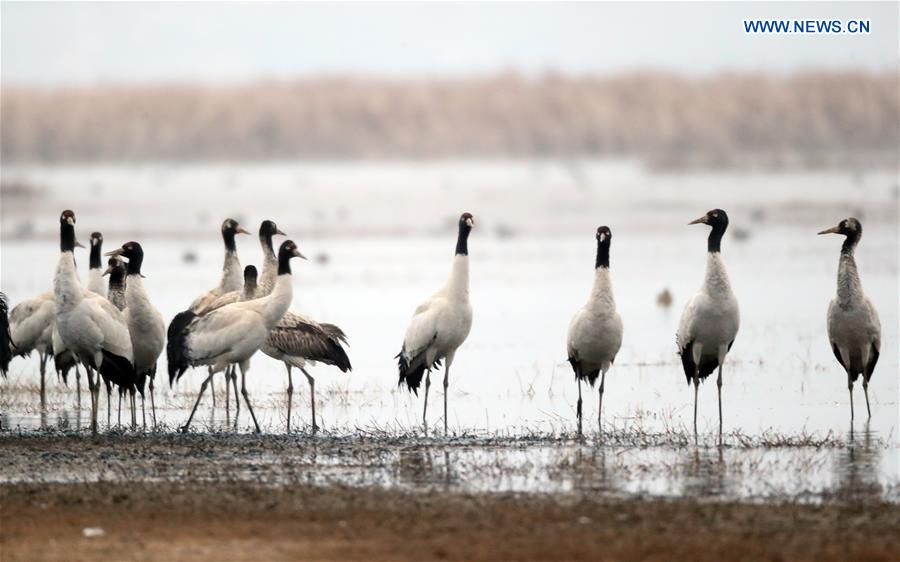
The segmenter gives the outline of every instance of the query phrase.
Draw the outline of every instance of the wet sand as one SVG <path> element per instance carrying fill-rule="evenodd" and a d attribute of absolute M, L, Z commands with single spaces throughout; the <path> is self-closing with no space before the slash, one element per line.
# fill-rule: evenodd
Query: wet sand
<path fill-rule="evenodd" d="M 385 560 L 488 559 L 673 560 L 900 560 L 900 505 L 873 494 L 821 497 L 810 503 L 793 496 L 764 502 L 737 501 L 701 495 L 665 498 L 581 488 L 564 493 L 468 491 L 428 461 L 431 451 L 441 457 L 447 444 L 420 442 L 407 446 L 404 437 L 349 441 L 324 437 L 205 434 L 188 435 L 111 435 L 7 433 L 0 435 L 3 457 L 0 467 L 0 549 L 2 560 L 223 560 L 352 559 Z M 347 479 L 315 478 L 339 457 L 354 473 L 374 472 L 385 459 L 377 452 L 399 448 L 409 452 L 393 467 L 398 479 L 379 485 L 361 476 L 362 485 L 347 485 Z M 84 537 L 84 528 L 103 528 L 103 537 Z"/>

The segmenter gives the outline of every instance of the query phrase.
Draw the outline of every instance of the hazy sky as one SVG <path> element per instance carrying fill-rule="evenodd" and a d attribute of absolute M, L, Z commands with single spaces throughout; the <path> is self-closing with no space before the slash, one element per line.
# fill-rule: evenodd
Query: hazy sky
<path fill-rule="evenodd" d="M 691 73 L 707 73 L 722 70 L 761 70 L 788 72 L 805 68 L 833 68 L 898 69 L 898 3 L 733 3 L 479 4 L 395 4 L 85 3 L 1 3 L 3 82 L 51 84 L 165 80 L 245 80 L 326 73 L 383 74 L 404 76 L 485 73 L 507 70 L 534 73 L 552 69 L 572 73 L 604 73 L 652 68 Z M 871 19 L 870 35 L 746 35 L 743 28 L 743 18 Z"/>

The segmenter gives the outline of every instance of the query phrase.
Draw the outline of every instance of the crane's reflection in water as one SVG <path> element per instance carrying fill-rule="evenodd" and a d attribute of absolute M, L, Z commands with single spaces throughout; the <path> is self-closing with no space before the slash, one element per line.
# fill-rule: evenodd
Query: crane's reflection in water
<path fill-rule="evenodd" d="M 834 474 L 835 480 L 834 495 L 838 500 L 858 502 L 879 501 L 884 497 L 885 487 L 879 479 L 880 467 L 885 446 L 879 442 L 875 431 L 871 430 L 867 422 L 859 431 L 852 426 L 848 434 L 847 447 L 836 454 L 834 466 Z"/>

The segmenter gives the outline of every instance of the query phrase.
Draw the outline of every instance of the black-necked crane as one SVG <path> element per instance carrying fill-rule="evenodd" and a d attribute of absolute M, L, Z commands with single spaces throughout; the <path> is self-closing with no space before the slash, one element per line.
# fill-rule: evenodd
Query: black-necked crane
<path fill-rule="evenodd" d="M 612 365 L 621 346 L 623 334 L 623 326 L 621 318 L 617 311 L 609 269 L 610 265 L 609 258 L 612 234 L 608 227 L 602 226 L 596 231 L 597 247 L 595 265 L 594 282 L 586 304 L 575 314 L 570 324 L 567 343 L 568 360 L 572 366 L 578 385 L 579 395 L 577 405 L 578 433 L 582 433 L 582 405 L 581 384 L 584 379 L 593 387 L 600 376 L 598 413 L 598 429 L 602 432 L 602 405 L 606 373 Z"/>
<path fill-rule="evenodd" d="M 103 276 L 108 276 L 107 295 L 107 299 L 119 310 L 124 312 L 126 307 L 125 294 L 125 280 L 126 272 L 124 260 L 117 256 L 113 256 L 108 259 L 108 268 L 103 272 Z M 121 407 L 123 395 L 125 394 L 124 389 L 120 387 L 119 391 L 118 418 L 118 425 L 121 425 Z"/>
<path fill-rule="evenodd" d="M 430 384 L 430 372 L 444 361 L 444 429 L 446 434 L 448 426 L 447 396 L 449 384 L 449 371 L 457 350 L 468 336 L 472 322 L 472 308 L 469 298 L 469 265 L 467 241 L 474 224 L 473 215 L 464 212 L 459 219 L 457 242 L 450 275 L 444 287 L 420 305 L 415 311 L 407 330 L 400 353 L 398 354 L 399 384 L 406 384 L 409 390 L 417 394 L 424 374 L 425 380 L 425 391 L 423 411 L 423 425 L 427 426 L 427 407 Z"/>
<path fill-rule="evenodd" d="M 202 396 L 215 373 L 223 371 L 236 362 L 240 367 L 242 374 L 242 395 L 253 419 L 256 431 L 261 432 L 250 402 L 246 386 L 246 374 L 249 367 L 249 359 L 259 348 L 290 306 L 293 294 L 290 261 L 294 257 L 304 257 L 290 239 L 279 248 L 277 278 L 273 291 L 266 297 L 230 304 L 200 317 L 190 310 L 178 314 L 169 326 L 167 352 L 170 383 L 181 376 L 189 367 L 203 365 L 209 366 L 210 373 L 203 383 L 192 411 L 181 431 L 187 431 Z"/>
<path fill-rule="evenodd" d="M 252 265 L 248 265 L 244 269 L 243 279 L 244 279 L 242 290 L 232 291 L 223 295 L 214 301 L 207 309 L 207 313 L 227 305 L 237 302 L 252 300 L 260 296 L 257 283 L 258 279 L 258 273 L 256 267 Z M 236 424 L 240 409 L 240 397 L 237 390 L 237 384 L 236 365 L 231 365 L 225 372 L 225 387 L 226 409 L 229 409 L 230 401 L 229 390 L 230 384 L 234 387 L 235 407 L 235 422 Z"/>
<path fill-rule="evenodd" d="M 718 390 L 719 430 L 720 440 L 722 433 L 722 404 L 721 400 L 722 370 L 725 359 L 733 344 L 739 328 L 740 319 L 738 302 L 732 290 L 729 278 L 721 252 L 721 241 L 729 223 L 726 211 L 715 209 L 688 224 L 705 224 L 711 227 L 707 245 L 707 260 L 705 278 L 702 286 L 686 305 L 681 318 L 676 338 L 685 376 L 689 385 L 694 383 L 694 434 L 697 439 L 697 403 L 699 384 L 718 368 L 717 386 Z"/>
<path fill-rule="evenodd" d="M 97 432 L 97 410 L 99 395 L 99 378 L 95 383 L 93 375 L 95 371 L 106 380 L 129 389 L 135 384 L 135 374 L 131 341 L 124 315 L 105 298 L 84 289 L 78 277 L 73 253 L 76 245 L 74 228 L 76 215 L 70 210 L 65 210 L 60 217 L 60 256 L 54 281 L 54 291 L 56 303 L 56 326 L 62 342 L 86 368 L 92 399 L 92 432 Z"/>
<path fill-rule="evenodd" d="M 238 290 L 227 293 L 215 301 L 210 305 L 209 310 L 213 310 L 222 306 L 243 300 L 249 300 L 268 295 L 273 289 L 277 275 L 278 261 L 273 245 L 273 235 L 285 235 L 272 220 L 264 220 L 261 224 L 259 230 L 259 239 L 263 255 L 263 265 L 262 272 L 259 276 L 255 267 L 252 268 L 252 281 L 248 277 L 251 271 L 245 268 L 243 290 Z M 239 413 L 240 404 L 237 392 L 237 381 L 236 366 L 232 365 L 225 371 L 226 409 L 228 405 L 229 381 L 235 390 L 236 410 L 235 421 Z"/>
<path fill-rule="evenodd" d="M 107 296 L 107 289 L 106 284 L 103 279 L 102 253 L 103 237 L 101 232 L 92 232 L 90 240 L 89 268 L 88 281 L 86 286 L 87 290 L 91 291 L 105 297 Z"/>
<path fill-rule="evenodd" d="M 102 252 L 103 237 L 101 232 L 92 232 L 90 240 L 90 244 L 88 282 L 85 289 L 101 296 L 106 296 L 107 290 L 103 283 Z M 54 324 L 52 336 L 54 366 L 58 376 L 68 385 L 68 373 L 73 367 L 75 370 L 76 383 L 79 405 L 81 392 L 80 375 L 77 362 L 73 353 L 65 347 Z M 111 392 L 111 385 L 107 382 L 108 399 Z M 111 407 L 108 403 L 108 422 L 110 415 Z"/>
<path fill-rule="evenodd" d="M 203 315 L 211 310 L 211 305 L 220 297 L 229 292 L 240 290 L 242 283 L 242 275 L 241 264 L 238 256 L 235 238 L 236 234 L 251 234 L 246 230 L 235 220 L 227 217 L 221 225 L 221 233 L 225 249 L 221 277 L 218 285 L 194 299 L 188 310 L 198 315 Z M 213 387 L 212 396 L 213 404 L 215 407 L 215 392 Z"/>
<path fill-rule="evenodd" d="M 879 316 L 871 301 L 867 298 L 863 290 L 854 254 L 862 234 L 862 225 L 856 218 L 846 218 L 834 227 L 821 231 L 819 235 L 833 233 L 845 236 L 839 259 L 836 296 L 830 303 L 827 314 L 827 331 L 832 350 L 837 360 L 846 371 L 851 410 L 851 422 L 854 418 L 853 397 L 853 384 L 861 375 L 866 401 L 868 417 L 872 418 L 867 389 L 879 357 L 881 341 L 881 328 Z"/>
<path fill-rule="evenodd" d="M 287 312 L 271 331 L 260 349 L 265 354 L 284 363 L 286 368 L 288 377 L 287 432 L 290 432 L 293 388 L 291 369 L 295 367 L 301 370 L 309 383 L 312 418 L 312 430 L 314 434 L 318 429 L 315 411 L 315 380 L 305 367 L 318 362 L 337 367 L 342 372 L 347 372 L 352 369 L 349 359 L 342 345 L 347 343 L 346 334 L 338 327 L 331 324 L 319 323 L 312 319 L 293 312 Z"/>
<path fill-rule="evenodd" d="M 42 404 L 46 402 L 46 382 L 45 378 L 47 361 L 53 356 L 53 342 L 52 338 L 56 315 L 56 308 L 54 292 L 47 292 L 25 300 L 17 304 L 9 314 L 9 330 L 12 353 L 12 357 L 27 356 L 33 351 L 38 352 L 40 376 L 40 392 Z"/>
<path fill-rule="evenodd" d="M 107 286 L 103 279 L 102 256 L 103 236 L 101 232 L 94 231 L 90 237 L 89 268 L 86 290 L 107 298 Z M 72 353 L 59 347 L 61 341 L 58 337 L 54 349 L 54 362 L 58 372 L 62 374 L 63 379 L 67 383 L 67 373 L 72 367 L 76 367 L 76 377 L 79 377 L 77 385 L 80 389 L 80 375 L 77 370 L 77 364 Z M 111 404 L 112 384 L 109 379 L 105 379 L 107 394 L 107 426 L 111 424 Z M 119 417 L 121 413 L 121 391 L 120 398 Z"/>
<path fill-rule="evenodd" d="M 235 234 L 250 234 L 233 219 L 228 218 L 224 221 L 221 227 L 221 231 L 225 249 L 222 273 L 219 284 L 195 299 L 188 309 L 198 315 L 204 314 L 212 303 L 219 297 L 228 292 L 240 290 L 242 283 L 242 269 L 237 253 Z"/>
<path fill-rule="evenodd" d="M 138 242 L 130 241 L 107 255 L 120 256 L 127 259 L 125 286 L 125 317 L 132 343 L 137 390 L 141 392 L 142 404 L 142 415 L 144 415 L 144 387 L 148 382 L 154 424 L 156 424 L 156 414 L 154 392 L 154 381 L 157 368 L 157 362 L 165 346 L 166 329 L 162 314 L 151 301 L 144 286 L 144 277 L 141 272 L 144 255 L 142 247 Z"/>

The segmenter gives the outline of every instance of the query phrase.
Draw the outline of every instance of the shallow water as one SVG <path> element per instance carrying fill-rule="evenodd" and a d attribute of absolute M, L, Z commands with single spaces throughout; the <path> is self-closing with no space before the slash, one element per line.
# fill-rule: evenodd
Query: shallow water
<path fill-rule="evenodd" d="M 865 428 L 852 434 L 821 440 L 795 440 L 788 445 L 728 435 L 722 448 L 705 443 L 695 447 L 687 435 L 606 434 L 603 438 L 582 440 L 548 436 L 504 438 L 469 435 L 435 439 L 409 434 L 364 433 L 347 436 L 328 434 L 315 437 L 210 433 L 186 435 L 112 433 L 95 440 L 83 432 L 0 433 L 9 461 L 0 468 L 0 483 L 157 482 L 170 481 L 249 482 L 277 486 L 297 484 L 386 487 L 417 491 L 439 490 L 469 493 L 488 492 L 528 492 L 625 497 L 678 497 L 713 501 L 900 502 L 900 485 L 878 469 L 893 446 Z"/>
<path fill-rule="evenodd" d="M 577 388 L 566 359 L 565 340 L 569 319 L 586 298 L 592 279 L 595 224 L 613 227 L 612 273 L 625 329 L 624 344 L 606 383 L 603 418 L 606 430 L 682 431 L 690 427 L 693 397 L 675 353 L 674 334 L 682 306 L 702 282 L 706 230 L 684 225 L 714 204 L 729 209 L 733 224 L 722 248 L 741 307 L 741 330 L 724 369 L 724 430 L 749 435 L 846 435 L 850 427 L 847 382 L 828 348 L 824 315 L 834 291 L 840 239 L 814 234 L 851 213 L 863 217 L 866 230 L 857 255 L 864 287 L 880 313 L 883 330 L 882 354 L 870 387 L 872 432 L 887 444 L 870 463 L 881 487 L 898 481 L 898 252 L 896 202 L 891 177 L 815 174 L 654 176 L 628 168 L 590 168 L 578 183 L 553 166 L 507 170 L 473 165 L 470 169 L 414 167 L 407 175 L 396 170 L 263 167 L 238 170 L 227 185 L 233 201 L 209 201 L 202 218 L 196 218 L 203 197 L 215 192 L 215 179 L 227 177 L 227 169 L 175 169 L 172 178 L 151 180 L 153 170 L 13 170 L 48 187 L 45 198 L 29 207 L 3 206 L 2 283 L 13 304 L 49 287 L 58 252 L 51 234 L 61 205 L 79 211 L 78 236 L 103 228 L 110 248 L 121 239 L 140 239 L 145 249 L 146 288 L 168 320 L 216 281 L 222 254 L 216 224 L 198 236 L 195 223 L 210 223 L 240 207 L 249 224 L 273 217 L 313 260 L 295 264 L 295 309 L 345 329 L 354 373 L 346 375 L 326 366 L 313 367 L 320 427 L 348 434 L 359 429 L 401 433 L 421 427 L 422 399 L 398 389 L 395 360 L 411 311 L 444 282 L 454 241 L 448 207 L 472 209 L 478 223 L 470 241 L 474 326 L 451 369 L 449 403 L 450 431 L 509 436 L 573 433 Z M 4 427 L 85 426 L 86 415 L 76 416 L 74 381 L 65 389 L 48 375 L 48 407 L 41 417 L 36 358 L 15 360 L 10 378 L 0 384 Z M 680 493 L 703 478 L 704 465 L 664 446 L 647 452 L 604 452 L 617 473 L 629 470 L 621 462 L 652 475 L 626 484 L 627 492 Z M 285 368 L 265 356 L 254 356 L 248 380 L 252 403 L 265 432 L 285 431 Z M 799 462 L 803 479 L 822 489 L 840 486 L 840 449 L 796 462 L 762 448 L 757 454 L 788 480 Z M 168 388 L 163 360 L 157 387 L 158 420 L 173 428 L 185 421 L 204 374 L 191 371 L 173 390 Z M 750 497 L 768 484 L 751 479 L 754 457 L 743 454 L 728 465 L 739 467 L 714 485 Z M 197 430 L 227 428 L 222 379 L 218 379 L 216 413 L 207 395 L 193 424 Z M 293 424 L 303 432 L 309 429 L 309 395 L 305 379 L 294 371 Z M 700 388 L 699 426 L 707 438 L 717 427 L 715 383 Z M 51 226 L 28 239 L 12 239 L 9 225 L 46 215 Z M 431 428 L 442 429 L 441 372 L 433 382 L 428 419 Z M 198 186 L 180 206 L 160 208 L 161 200 L 195 180 Z M 596 428 L 597 391 L 585 388 L 585 428 Z M 258 262 L 259 250 L 254 236 L 238 241 L 243 263 Z M 417 201 L 450 226 L 430 230 L 413 203 Z M 129 208 L 115 189 L 133 176 L 135 205 Z M 671 308 L 658 307 L 655 296 L 666 287 L 675 296 Z M 866 401 L 856 385 L 857 430 L 861 430 Z M 118 212 L 110 216 L 85 203 L 93 195 Z M 651 469 L 656 465 L 689 467 L 663 476 Z M 551 447 L 523 453 L 525 459 L 555 454 Z M 248 430 L 250 421 L 242 403 L 238 430 Z M 294 193 L 288 203 L 274 208 L 271 198 Z M 347 211 L 315 218 L 329 204 Z M 423 186 L 406 200 L 399 200 L 418 180 Z M 181 260 L 186 251 L 198 255 L 195 264 Z M 305 174 L 302 188 L 292 184 L 296 174 Z M 175 236 L 186 223 L 189 235 Z"/>

